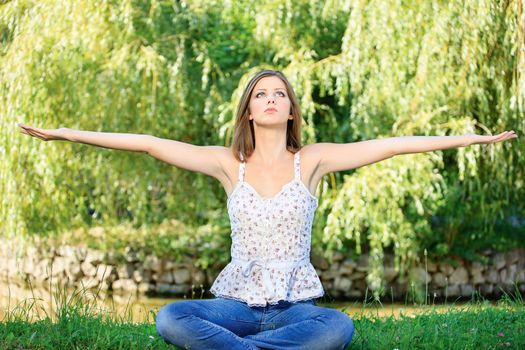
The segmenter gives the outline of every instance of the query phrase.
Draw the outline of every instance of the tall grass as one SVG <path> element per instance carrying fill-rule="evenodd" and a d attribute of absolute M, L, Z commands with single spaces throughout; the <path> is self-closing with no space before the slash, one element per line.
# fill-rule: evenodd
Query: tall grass
<path fill-rule="evenodd" d="M 417 315 L 407 315 L 402 312 L 396 318 L 393 314 L 382 318 L 369 310 L 389 309 L 377 299 L 367 295 L 361 303 L 361 312 L 349 312 L 349 305 L 340 310 L 348 313 L 354 321 L 356 329 L 353 340 L 348 349 L 406 349 L 413 348 L 436 349 L 518 349 L 525 348 L 525 307 L 522 296 L 517 288 L 515 294 L 504 293 L 503 297 L 494 303 L 477 296 L 459 309 L 454 302 L 440 311 L 438 303 L 429 305 L 405 302 L 405 306 L 417 309 Z M 68 291 L 64 288 L 56 287 L 52 294 L 56 307 L 47 304 L 43 299 L 29 298 L 8 309 L 0 326 L 0 349 L 177 349 L 166 343 L 156 334 L 154 323 L 155 311 L 149 309 L 141 321 L 135 323 L 131 308 L 127 307 L 123 313 L 116 313 L 114 307 L 106 308 L 99 306 L 98 293 L 91 293 L 84 289 Z"/>

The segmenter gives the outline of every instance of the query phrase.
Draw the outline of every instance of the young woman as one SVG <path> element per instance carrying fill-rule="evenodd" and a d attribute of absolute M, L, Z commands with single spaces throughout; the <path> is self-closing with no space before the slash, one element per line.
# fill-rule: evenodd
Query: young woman
<path fill-rule="evenodd" d="M 301 145 L 301 112 L 293 89 L 284 75 L 280 71 L 264 70 L 253 76 L 246 86 L 237 110 L 234 139 L 231 147 L 193 145 L 146 135 L 81 131 L 64 128 L 47 130 L 20 124 L 21 132 L 45 140 L 65 140 L 116 149 L 143 152 L 178 167 L 207 174 L 219 180 L 228 195 L 227 205 L 232 231 L 231 261 L 221 272 L 210 289 L 216 298 L 205 300 L 185 300 L 168 304 L 159 310 L 156 321 L 157 331 L 167 342 L 190 349 L 345 349 L 351 340 L 354 332 L 353 320 L 341 311 L 317 306 L 315 300 L 324 294 L 318 275 L 309 260 L 312 222 L 317 205 L 316 188 L 321 178 L 331 172 L 357 168 L 402 154 L 423 152 L 499 142 L 517 137 L 513 131 L 491 136 L 471 134 L 460 136 L 431 136 L 397 137 L 342 144 L 324 143 Z"/>

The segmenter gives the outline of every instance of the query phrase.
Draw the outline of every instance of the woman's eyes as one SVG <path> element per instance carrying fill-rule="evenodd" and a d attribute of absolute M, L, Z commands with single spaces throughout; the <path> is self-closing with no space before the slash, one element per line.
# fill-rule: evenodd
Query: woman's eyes
<path fill-rule="evenodd" d="M 284 97 L 285 95 L 286 94 L 282 91 L 277 91 L 276 94 L 279 94 L 280 97 Z M 263 94 L 264 96 L 264 92 L 258 92 L 255 96 L 258 98 L 262 96 Z"/>

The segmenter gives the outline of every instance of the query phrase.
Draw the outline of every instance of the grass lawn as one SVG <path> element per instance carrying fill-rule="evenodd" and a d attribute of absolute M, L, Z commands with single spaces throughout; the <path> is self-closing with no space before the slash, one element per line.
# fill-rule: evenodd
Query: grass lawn
<path fill-rule="evenodd" d="M 459 309 L 452 305 L 444 312 L 432 306 L 420 306 L 421 310 L 417 315 L 405 315 L 381 317 L 355 313 L 351 314 L 356 329 L 353 340 L 348 349 L 525 349 L 525 305 L 520 297 L 511 299 L 507 295 L 495 305 L 487 302 L 471 302 Z M 138 323 L 129 322 L 131 318 L 111 316 L 97 312 L 92 303 L 64 296 L 62 300 L 57 300 L 58 307 L 53 314 L 35 319 L 32 313 L 37 306 L 35 300 L 27 300 L 10 310 L 0 324 L 0 349 L 177 349 L 163 341 L 156 333 L 154 324 L 149 321 Z M 153 315 L 147 315 L 150 321 Z M 364 303 L 364 308 L 369 305 Z"/>

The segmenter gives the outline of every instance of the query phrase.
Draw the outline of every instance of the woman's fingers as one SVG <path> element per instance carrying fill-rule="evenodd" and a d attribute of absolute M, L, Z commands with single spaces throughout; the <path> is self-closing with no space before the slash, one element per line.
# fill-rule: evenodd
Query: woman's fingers
<path fill-rule="evenodd" d="M 38 130 L 33 130 L 32 133 L 37 137 L 43 140 L 47 140 L 49 136 L 46 133 L 37 131 Z"/>
<path fill-rule="evenodd" d="M 28 135 L 39 138 L 39 139 L 46 140 L 47 138 L 46 134 L 44 129 L 42 129 L 30 126 L 25 124 L 19 123 L 19 127 L 21 128 L 21 132 Z"/>
<path fill-rule="evenodd" d="M 39 138 L 39 139 L 43 140 L 47 140 L 48 136 L 46 134 L 42 129 L 30 127 L 28 126 L 20 125 L 22 129 L 21 132 L 28 135 Z"/>
<path fill-rule="evenodd" d="M 515 130 L 511 130 L 509 131 L 505 131 L 500 133 L 496 135 L 488 135 L 482 136 L 482 140 L 477 143 L 484 144 L 489 144 L 496 143 L 512 139 L 517 138 L 517 136 L 514 131 Z"/>
<path fill-rule="evenodd" d="M 506 130 L 505 132 L 503 132 L 497 135 L 496 136 L 494 140 L 494 141 L 498 142 L 496 141 L 502 141 L 507 137 L 508 133 Z"/>
<path fill-rule="evenodd" d="M 28 130 L 29 135 L 42 139 L 42 136 L 41 136 L 33 130 Z"/>
<path fill-rule="evenodd" d="M 491 141 L 494 142 L 499 142 L 511 139 L 517 138 L 517 136 L 513 130 L 509 131 L 505 131 L 495 136 L 495 138 Z"/>

